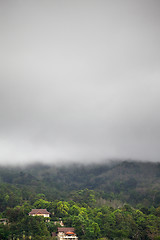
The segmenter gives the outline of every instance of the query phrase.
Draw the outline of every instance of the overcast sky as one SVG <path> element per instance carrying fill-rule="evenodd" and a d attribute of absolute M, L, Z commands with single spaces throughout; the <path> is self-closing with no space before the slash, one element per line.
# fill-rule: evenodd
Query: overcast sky
<path fill-rule="evenodd" d="M 112 158 L 135 159 L 160 161 L 160 0 L 154 0 L 58 0 L 0 0 L 0 56 L 1 60 L 0 75 L 0 163 L 29 163 L 35 161 L 57 162 L 62 161 L 95 161 Z"/>

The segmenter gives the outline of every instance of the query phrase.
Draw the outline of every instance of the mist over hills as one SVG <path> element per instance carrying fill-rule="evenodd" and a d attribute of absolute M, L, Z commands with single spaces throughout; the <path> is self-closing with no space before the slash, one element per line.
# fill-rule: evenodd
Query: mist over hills
<path fill-rule="evenodd" d="M 4 186 L 9 186 L 10 190 L 6 191 L 10 194 L 13 187 L 16 191 L 20 190 L 21 200 L 34 197 L 37 194 L 44 194 L 48 200 L 59 199 L 72 199 L 72 194 L 82 189 L 88 189 L 96 191 L 97 201 L 100 200 L 108 201 L 112 207 L 112 202 L 116 200 L 122 203 L 126 202 L 136 206 L 137 204 L 141 204 L 147 207 L 152 205 L 154 206 L 158 206 L 160 199 L 160 163 L 127 161 L 115 161 L 108 163 L 100 163 L 84 165 L 85 164 L 75 164 L 71 163 L 67 165 L 62 165 L 58 166 L 54 165 L 36 164 L 30 165 L 23 167 L 12 167 L 0 166 L 0 188 L 4 188 Z"/>

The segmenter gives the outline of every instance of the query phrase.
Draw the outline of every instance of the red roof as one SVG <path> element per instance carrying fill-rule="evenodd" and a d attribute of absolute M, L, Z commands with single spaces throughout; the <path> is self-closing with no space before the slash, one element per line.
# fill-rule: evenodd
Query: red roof
<path fill-rule="evenodd" d="M 64 232 L 66 234 L 74 234 L 75 229 L 71 227 L 63 227 L 65 228 L 61 227 L 58 227 L 58 232 Z"/>
<path fill-rule="evenodd" d="M 29 215 L 36 214 L 51 214 L 45 209 L 32 209 L 32 210 L 29 214 Z"/>
<path fill-rule="evenodd" d="M 66 232 L 67 235 L 74 235 L 76 233 L 72 232 Z"/>

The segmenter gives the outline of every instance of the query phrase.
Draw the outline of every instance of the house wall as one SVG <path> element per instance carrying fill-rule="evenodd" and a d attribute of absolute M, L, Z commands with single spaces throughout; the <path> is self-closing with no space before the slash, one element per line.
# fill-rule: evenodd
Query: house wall
<path fill-rule="evenodd" d="M 78 237 L 76 236 L 68 236 L 63 233 L 58 233 L 57 238 L 59 240 L 78 240 Z"/>
<path fill-rule="evenodd" d="M 32 216 L 37 216 L 50 217 L 49 214 L 32 214 Z"/>
<path fill-rule="evenodd" d="M 72 236 L 66 236 L 64 237 L 59 237 L 56 239 L 61 240 L 78 240 L 78 237 Z"/>

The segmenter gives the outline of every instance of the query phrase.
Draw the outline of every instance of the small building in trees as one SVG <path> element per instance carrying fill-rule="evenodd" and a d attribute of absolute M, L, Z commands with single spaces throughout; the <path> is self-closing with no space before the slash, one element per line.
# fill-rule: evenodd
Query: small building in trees
<path fill-rule="evenodd" d="M 75 229 L 71 227 L 58 227 L 57 239 L 60 240 L 78 240 L 78 238 L 75 233 Z"/>
<path fill-rule="evenodd" d="M 31 216 L 37 216 L 50 217 L 50 213 L 45 209 L 32 209 L 32 211 L 28 214 Z"/>
<path fill-rule="evenodd" d="M 0 220 L 0 224 L 6 225 L 7 223 L 8 225 L 9 220 L 6 218 L 1 218 Z"/>

